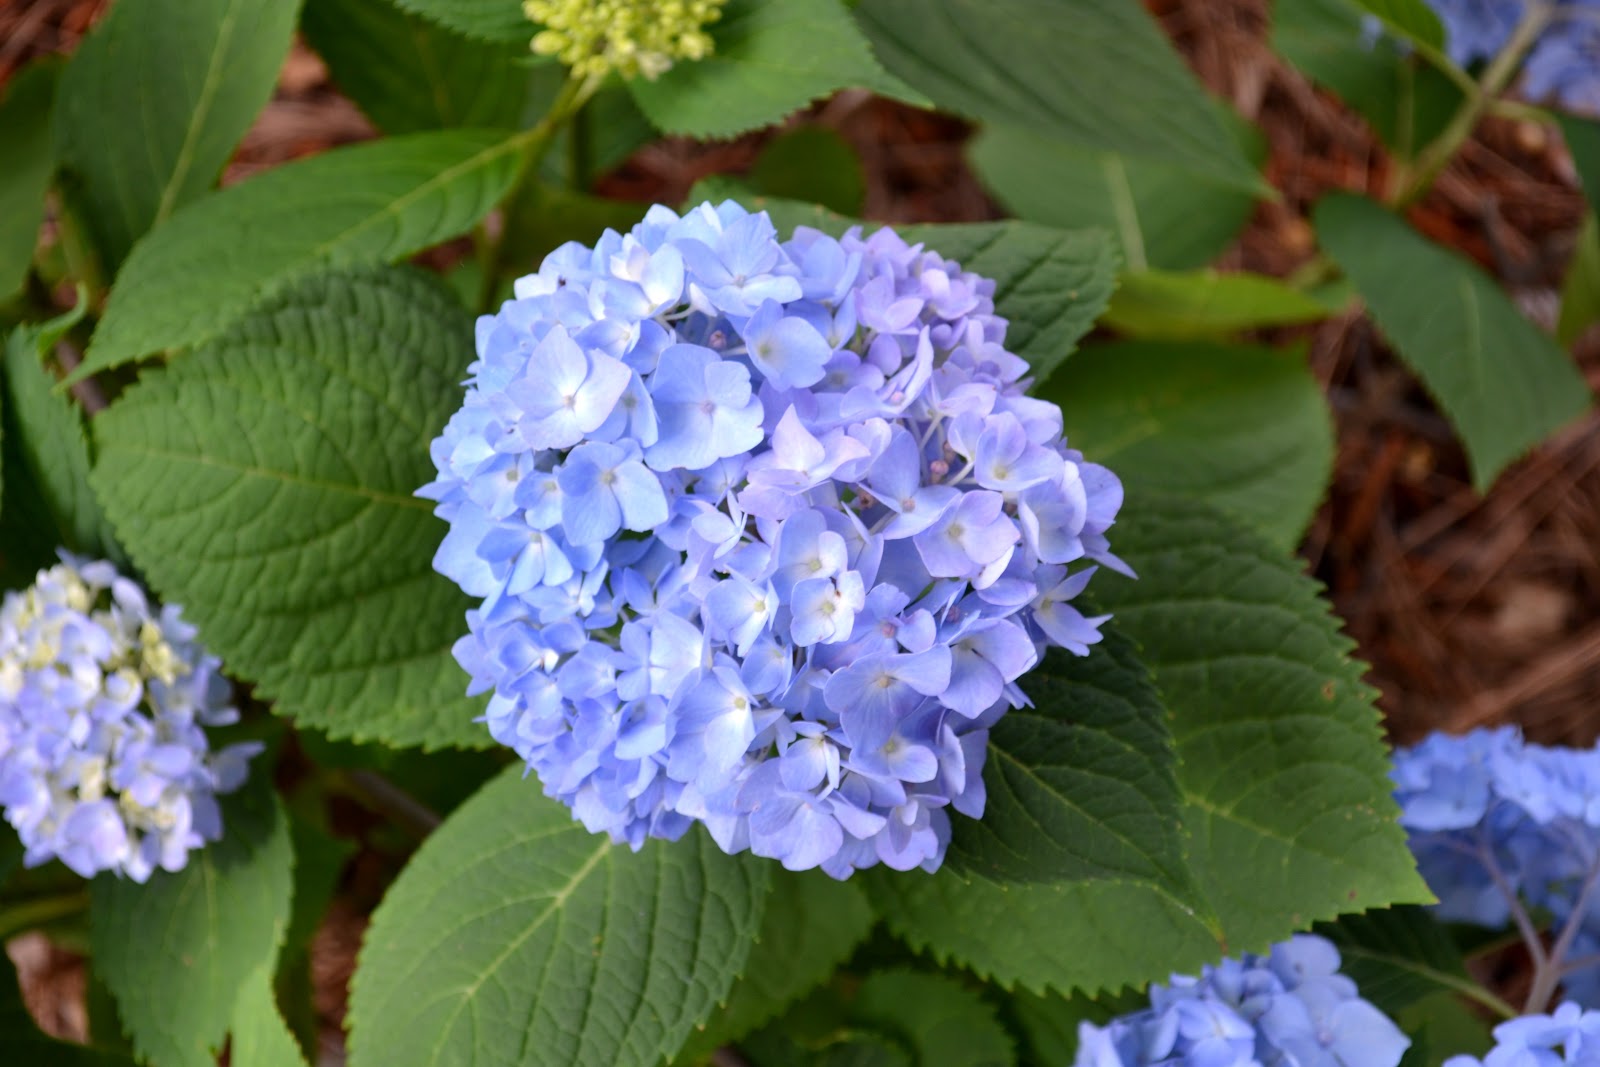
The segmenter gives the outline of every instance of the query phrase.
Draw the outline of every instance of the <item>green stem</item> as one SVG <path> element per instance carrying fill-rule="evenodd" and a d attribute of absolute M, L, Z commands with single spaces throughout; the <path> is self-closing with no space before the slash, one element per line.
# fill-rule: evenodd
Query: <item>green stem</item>
<path fill-rule="evenodd" d="M 1444 130 L 1420 153 L 1414 166 L 1399 169 L 1390 202 L 1396 208 L 1406 208 L 1426 193 L 1439 174 L 1471 135 L 1480 120 L 1518 71 L 1522 58 L 1552 17 L 1553 9 L 1548 3 L 1534 2 L 1529 5 L 1505 46 L 1485 68 L 1479 80 L 1472 84 L 1465 100 Z"/>
<path fill-rule="evenodd" d="M 64 182 L 58 186 L 57 207 L 57 224 L 63 253 L 70 277 L 87 287 L 92 307 L 99 307 L 106 291 L 106 278 L 99 254 L 83 220 L 76 193 Z"/>
<path fill-rule="evenodd" d="M 515 138 L 520 144 L 521 152 L 518 171 L 502 204 L 514 203 L 537 168 L 538 163 L 561 125 L 578 113 L 603 82 L 602 78 L 569 76 L 546 113 L 537 124 Z M 475 232 L 479 262 L 483 271 L 478 302 L 481 310 L 490 310 L 501 266 L 501 247 L 506 227 L 497 236 L 481 226 Z"/>
<path fill-rule="evenodd" d="M 25 901 L 0 909 L 0 943 L 25 931 L 42 926 L 54 921 L 79 914 L 88 910 L 90 899 L 87 890 L 63 895 L 44 897 Z"/>
<path fill-rule="evenodd" d="M 417 841 L 425 839 L 442 821 L 439 815 L 385 778 L 375 772 L 357 769 L 331 772 L 335 788 L 345 792 L 364 807 L 388 819 Z"/>

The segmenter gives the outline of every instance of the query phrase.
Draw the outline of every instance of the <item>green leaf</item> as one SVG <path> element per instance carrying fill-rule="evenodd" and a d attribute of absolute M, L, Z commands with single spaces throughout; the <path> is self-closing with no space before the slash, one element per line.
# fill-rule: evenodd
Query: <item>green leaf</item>
<path fill-rule="evenodd" d="M 530 78 L 527 36 L 510 43 L 488 43 L 466 38 L 400 9 L 390 0 L 306 0 L 300 28 L 310 45 L 325 59 L 335 84 L 380 128 L 391 134 L 460 127 L 516 128 L 522 125 L 529 102 Z"/>
<path fill-rule="evenodd" d="M 680 61 L 654 81 L 638 77 L 627 83 L 641 109 L 662 132 L 700 137 L 726 137 L 771 124 L 817 99 L 847 87 L 866 87 L 904 96 L 907 88 L 888 76 L 873 54 L 872 48 L 839 0 L 729 0 L 720 18 L 708 27 L 716 46 L 709 57 L 696 61 Z"/>
<path fill-rule="evenodd" d="M 1441 1067 L 1450 1058 L 1458 1055 L 1485 1056 L 1495 1043 L 1488 1024 L 1461 999 L 1449 993 L 1436 993 L 1401 1011 L 1395 1020 L 1414 1042 L 1399 1067 Z"/>
<path fill-rule="evenodd" d="M 91 480 L 131 555 L 165 599 L 179 603 L 234 675 L 254 681 L 279 712 L 341 737 L 380 738 L 394 745 L 487 745 L 488 737 L 474 722 L 483 702 L 465 697 L 466 678 L 449 655 L 471 601 L 431 568 L 431 558 L 446 530 L 413 491 L 436 476 L 426 450 L 461 400 L 459 381 L 472 357 L 471 318 L 441 285 L 420 272 L 389 267 L 310 277 L 277 297 L 206 348 L 144 378 L 94 422 L 99 457 Z"/>
<path fill-rule="evenodd" d="M 1461 953 L 1446 928 L 1421 906 L 1405 906 L 1342 916 L 1337 922 L 1319 925 L 1316 932 L 1336 943 L 1343 961 L 1342 972 L 1358 984 L 1363 997 L 1392 1017 L 1436 994 L 1443 993 L 1466 998 L 1504 1019 L 1519 1013 L 1470 978 Z"/>
<path fill-rule="evenodd" d="M 335 150 L 277 168 L 214 194 L 180 212 L 135 248 L 120 276 L 85 360 L 68 380 L 76 380 L 159 350 L 194 345 L 216 335 L 251 308 L 298 279 L 325 267 L 399 259 L 470 229 L 507 193 L 517 173 L 523 141 L 484 131 L 444 131 L 409 135 Z"/>
<path fill-rule="evenodd" d="M 1329 410 L 1301 352 L 1209 343 L 1124 342 L 1086 347 L 1039 392 L 1062 407 L 1068 440 L 1093 460 L 1110 466 L 1132 491 L 1157 490 L 1190 496 L 1242 517 L 1286 552 L 1298 542 L 1322 498 L 1333 461 L 1333 434 Z"/>
<path fill-rule="evenodd" d="M 0 375 L 3 379 L 6 409 L 5 430 L 25 471 L 7 471 L 7 477 L 25 475 L 40 494 L 61 542 L 72 551 L 104 558 L 112 549 L 112 540 L 101 509 L 89 486 L 90 456 L 82 414 L 72 399 L 56 391 L 56 379 L 40 362 L 63 336 L 84 317 L 89 302 L 81 289 L 76 309 L 39 326 L 18 326 L 7 339 Z"/>
<path fill-rule="evenodd" d="M 45 198 L 55 166 L 55 150 L 52 137 L 51 116 L 60 64 L 49 61 L 31 64 L 12 78 L 0 103 L 0 157 L 7 161 L 0 173 L 0 298 L 10 297 L 22 287 L 31 265 L 45 209 Z"/>
<path fill-rule="evenodd" d="M 815 203 L 845 215 L 860 213 L 865 198 L 865 179 L 861 163 L 851 146 L 834 130 L 820 126 L 802 126 L 781 134 L 769 141 L 751 169 L 748 177 L 752 188 L 760 194 Z"/>
<path fill-rule="evenodd" d="M 850 1008 L 857 1023 L 891 1033 L 913 1051 L 919 1067 L 998 1067 L 1016 1062 L 1011 1041 L 988 1005 L 978 995 L 949 978 L 905 969 L 872 973 L 862 983 Z"/>
<path fill-rule="evenodd" d="M 1351 195 L 1334 195 L 1319 203 L 1314 214 L 1320 243 L 1350 277 L 1373 317 L 1407 365 L 1417 373 L 1463 438 L 1477 489 L 1485 491 L 1505 465 L 1590 408 L 1590 390 L 1566 353 L 1554 341 L 1524 318 L 1495 282 L 1469 261 L 1428 241 L 1399 218 L 1373 202 Z"/>
<path fill-rule="evenodd" d="M 1041 1064 L 1070 1064 L 1074 1059 L 1078 1044 L 1078 1027 L 1085 1021 L 1101 1026 L 1120 1015 L 1149 1008 L 1149 999 L 1144 987 L 1117 995 L 1093 999 L 1080 995 L 1065 997 L 1052 992 L 1037 994 L 1024 990 L 1014 991 L 1006 1002 L 1016 1030 L 1020 1031 L 1029 1054 L 1023 1057 L 1025 1062 Z"/>
<path fill-rule="evenodd" d="M 853 883 L 836 881 L 815 870 L 796 874 L 776 869 L 761 928 L 740 976 L 726 1000 L 681 1051 L 687 1061 L 710 1055 L 719 1046 L 733 1042 L 765 1023 L 824 980 L 850 955 L 876 921 L 863 891 Z"/>
<path fill-rule="evenodd" d="M 1139 574 L 1139 580 L 1097 583 L 1097 600 L 1114 612 L 1120 628 L 1138 642 L 1171 711 L 1192 867 L 1219 918 L 1228 952 L 1261 951 L 1290 933 L 1342 913 L 1433 899 L 1414 866 L 1391 796 L 1389 762 L 1370 688 L 1315 583 L 1302 573 L 1302 564 L 1211 507 L 1177 498 L 1132 492 L 1111 535 L 1114 548 Z M 1174 961 L 1169 971 L 1190 971 L 1189 961 Z"/>
<path fill-rule="evenodd" d="M 1440 19 L 1423 0 L 1355 0 L 1361 8 L 1380 19 L 1386 28 L 1412 41 L 1440 49 L 1445 46 L 1445 31 Z"/>
<path fill-rule="evenodd" d="M 1065 231 L 1016 221 L 980 223 L 895 226 L 907 242 L 922 242 L 945 258 L 958 261 L 963 269 L 996 280 L 994 298 L 999 314 L 1009 320 L 1005 347 L 1029 362 L 1034 377 L 1043 382 L 1066 360 L 1106 307 L 1115 285 L 1118 257 L 1108 233 L 1096 230 Z"/>
<path fill-rule="evenodd" d="M 120 0 L 77 49 L 60 81 L 55 126 L 61 160 L 89 214 L 92 230 L 110 275 L 126 256 L 136 240 L 211 187 L 239 141 L 271 94 L 295 30 L 298 0 Z M 228 244 L 226 254 L 236 258 L 248 243 Z"/>
<path fill-rule="evenodd" d="M 271 966 L 260 966 L 243 981 L 231 1019 L 230 1067 L 305 1067 L 306 1060 L 284 1020 L 274 999 Z"/>
<path fill-rule="evenodd" d="M 1218 955 L 1217 932 L 1182 858 L 1181 809 L 1162 706 L 1129 642 L 1112 632 L 1087 658 L 1057 651 L 1022 680 L 1036 707 L 1009 711 L 993 728 L 985 770 L 988 804 L 982 821 L 953 816 L 953 839 L 945 866 L 931 877 L 890 871 L 868 872 L 864 879 L 880 914 L 898 935 L 941 960 L 954 960 L 1005 985 L 1093 992 L 1163 978 L 1173 970 L 1195 969 Z"/>
<path fill-rule="evenodd" d="M 1383 141 L 1405 159 L 1442 132 L 1462 101 L 1461 90 L 1446 76 L 1387 36 L 1369 43 L 1363 25 L 1362 10 L 1354 0 L 1273 0 L 1272 41 L 1275 50 L 1313 81 L 1331 90 L 1370 122 Z"/>
<path fill-rule="evenodd" d="M 525 49 L 538 29 L 523 13 L 521 0 L 393 0 L 399 7 L 464 36 L 477 40 L 521 43 Z"/>
<path fill-rule="evenodd" d="M 651 839 L 637 854 L 586 831 L 563 805 L 545 798 L 516 766 L 492 781 L 425 842 L 374 914 L 353 985 L 350 1014 L 352 1067 L 413 1063 L 615 1064 L 652 1066 L 672 1055 L 733 984 L 760 926 L 771 862 L 726 855 L 698 828 L 673 844 Z"/>
<path fill-rule="evenodd" d="M 1600 231 L 1595 212 L 1591 209 L 1585 215 L 1563 283 L 1557 337 L 1563 345 L 1572 345 L 1593 322 L 1600 321 Z"/>
<path fill-rule="evenodd" d="M 1023 686 L 1034 707 L 1010 710 L 991 730 L 984 772 L 987 800 L 982 819 L 954 818 L 947 865 L 997 882 L 1086 883 L 1117 881 L 1199 908 L 1197 893 L 1184 864 L 1178 824 L 1180 803 L 1166 713 L 1146 671 L 1127 640 L 1112 631 L 1091 656 L 1081 657 L 1056 649 L 1023 678 Z"/>
<path fill-rule="evenodd" d="M 1563 113 L 1558 116 L 1563 135 L 1573 159 L 1586 198 L 1592 211 L 1600 212 L 1600 123 L 1572 115 Z"/>
<path fill-rule="evenodd" d="M 1115 235 L 1130 268 L 1192 269 L 1209 264 L 1233 242 L 1254 211 L 1254 198 L 1230 183 L 1163 162 L 1105 151 L 1021 127 L 989 124 L 972 142 L 968 155 L 984 182 L 1013 214 L 1025 219 L 1063 228 L 1102 227 Z M 1265 154 L 1265 141 L 1257 130 L 1221 105 L 1213 107 L 1251 162 L 1258 167 Z"/>
<path fill-rule="evenodd" d="M 40 1031 L 23 1001 L 17 975 L 9 960 L 0 952 L 0 1062 L 27 1067 L 133 1067 L 133 1059 L 117 1053 L 59 1041 Z"/>
<path fill-rule="evenodd" d="M 190 857 L 187 866 L 176 874 L 158 870 L 144 886 L 106 873 L 91 882 L 92 906 L 91 941 L 97 972 L 116 997 L 122 1020 L 141 1059 L 167 1067 L 212 1067 L 234 1015 L 235 1004 L 251 973 L 271 965 L 289 917 L 293 857 L 286 820 L 266 778 L 269 768 L 256 767 L 257 783 L 223 802 L 224 838 Z"/>
<path fill-rule="evenodd" d="M 1275 278 L 1249 273 L 1226 273 L 1205 270 L 1187 273 L 1144 271 L 1123 274 L 1104 316 L 1104 324 L 1133 337 L 1178 339 L 1223 336 L 1248 330 L 1318 321 L 1338 311 Z"/>
<path fill-rule="evenodd" d="M 1203 90 L 1140 4 L 1088 0 L 863 0 L 855 12 L 888 70 L 932 97 L 938 104 L 987 123 L 1020 128 L 1090 147 L 1178 166 L 1253 193 L 1268 190 L 1218 120 Z"/>
<path fill-rule="evenodd" d="M 752 1067 L 919 1067 L 907 1046 L 889 1035 L 858 1027 L 842 1027 L 829 1033 L 817 1041 L 803 1043 L 785 1031 L 781 1020 L 742 1043 L 740 1050 Z"/>

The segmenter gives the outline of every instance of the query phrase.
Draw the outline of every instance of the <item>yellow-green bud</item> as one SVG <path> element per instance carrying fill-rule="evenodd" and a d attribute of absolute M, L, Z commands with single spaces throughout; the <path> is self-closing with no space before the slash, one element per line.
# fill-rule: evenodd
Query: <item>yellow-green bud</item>
<path fill-rule="evenodd" d="M 701 60 L 713 51 L 713 40 L 703 28 L 720 17 L 725 0 L 525 0 L 524 9 L 529 18 L 544 27 L 532 40 L 532 50 L 538 54 L 555 56 L 579 77 L 602 78 L 614 70 L 626 79 L 638 76 L 655 79 L 678 59 Z"/>

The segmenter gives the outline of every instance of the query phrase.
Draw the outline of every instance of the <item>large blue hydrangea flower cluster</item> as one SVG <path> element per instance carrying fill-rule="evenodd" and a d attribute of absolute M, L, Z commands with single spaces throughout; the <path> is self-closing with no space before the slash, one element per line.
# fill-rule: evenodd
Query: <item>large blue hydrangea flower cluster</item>
<path fill-rule="evenodd" d="M 1392 773 L 1402 817 L 1421 872 L 1438 899 L 1437 912 L 1443 918 L 1499 928 L 1516 922 L 1526 935 L 1529 909 L 1548 913 L 1554 921 L 1561 960 L 1591 960 L 1600 950 L 1600 764 L 1600 750 L 1579 750 L 1526 743 L 1514 727 L 1477 730 L 1461 736 L 1434 734 L 1416 746 L 1396 751 Z M 1569 998 L 1592 1004 L 1600 995 L 1600 968 L 1589 966 L 1566 972 L 1563 985 Z"/>
<path fill-rule="evenodd" d="M 221 837 L 223 825 L 216 797 L 240 787 L 259 744 L 237 744 L 212 753 L 205 728 L 238 720 L 217 658 L 207 655 L 173 604 L 154 612 L 141 589 L 106 562 L 85 562 L 63 554 L 61 564 L 40 572 L 33 587 L 7 594 L 0 610 L 0 807 L 21 836 L 28 866 L 58 858 L 85 878 L 110 869 L 142 883 L 159 867 L 172 872 L 186 865 L 190 851 Z"/>
<path fill-rule="evenodd" d="M 1464 1055 L 1452 1057 L 1444 1062 L 1443 1067 L 1600 1067 L 1600 1011 L 1586 1011 L 1576 1004 L 1568 1002 L 1549 1014 L 1527 1015 L 1501 1023 L 1493 1030 L 1497 1045 L 1482 1059 Z"/>
<path fill-rule="evenodd" d="M 421 490 L 451 525 L 434 565 L 481 602 L 455 652 L 478 692 L 493 691 L 486 723 L 590 829 L 639 847 L 647 836 L 675 838 L 700 819 L 721 845 L 844 877 L 871 864 L 936 869 L 949 841 L 948 808 L 980 816 L 987 727 L 1025 698 L 1015 683 L 1050 643 L 1085 655 L 1101 624 L 1072 607 L 1098 563 L 1125 571 L 1105 539 L 1123 497 L 1117 478 L 1065 446 L 1060 409 L 1025 395 L 1027 363 L 1004 348 L 1006 322 L 994 314 L 994 284 L 887 230 L 835 239 L 803 226 L 782 242 L 767 216 L 727 203 L 678 214 L 655 206 L 630 233 L 556 249 L 495 316 L 480 319 L 465 403 L 432 448 L 440 478 Z"/>
<path fill-rule="evenodd" d="M 1600 114 L 1600 0 L 1553 0 L 1553 10 L 1548 24 L 1533 43 L 1524 62 L 1521 92 L 1531 100 L 1551 100 L 1570 110 Z M 1447 49 L 1452 59 L 1462 65 L 1491 59 L 1505 47 L 1528 8 L 1527 0 L 1426 0 L 1445 26 Z"/>
<path fill-rule="evenodd" d="M 1117 1018 L 1104 1027 L 1081 1023 L 1075 1067 L 1396 1067 L 1411 1043 L 1389 1018 L 1359 995 L 1354 982 L 1340 973 L 1341 959 L 1333 943 L 1313 935 L 1298 935 L 1273 947 L 1268 956 L 1245 955 L 1205 969 L 1200 977 L 1173 975 L 1170 985 L 1150 987 L 1150 1009 Z"/>

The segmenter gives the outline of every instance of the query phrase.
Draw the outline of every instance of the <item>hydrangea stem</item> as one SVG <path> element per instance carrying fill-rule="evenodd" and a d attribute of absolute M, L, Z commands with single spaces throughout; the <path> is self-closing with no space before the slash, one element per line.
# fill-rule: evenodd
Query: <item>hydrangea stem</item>
<path fill-rule="evenodd" d="M 1425 194 L 1439 174 L 1470 136 L 1480 120 L 1519 70 L 1523 57 L 1553 16 L 1551 4 L 1536 1 L 1528 5 L 1507 43 L 1487 66 L 1446 128 L 1424 148 L 1414 165 L 1398 169 L 1390 200 L 1399 209 L 1408 206 Z"/>
<path fill-rule="evenodd" d="M 1571 914 L 1563 926 L 1548 954 L 1538 961 L 1532 985 L 1524 1009 L 1524 1014 L 1536 1014 L 1546 1011 L 1562 978 L 1570 970 L 1564 965 L 1565 956 L 1581 926 L 1591 897 L 1600 881 L 1600 863 L 1595 863 L 1589 870 L 1576 900 Z"/>
<path fill-rule="evenodd" d="M 575 117 L 602 84 L 602 79 L 574 75 L 567 79 L 546 113 L 536 125 L 516 136 L 522 147 L 518 173 L 502 203 L 508 212 L 513 210 L 529 179 L 562 124 Z M 504 236 L 509 227 L 503 225 L 496 234 L 483 225 L 474 233 L 482 275 L 478 305 L 481 310 L 489 310 L 501 270 L 501 249 Z"/>
<path fill-rule="evenodd" d="M 85 912 L 89 906 L 89 896 L 86 890 L 68 894 L 44 897 L 25 901 L 0 909 L 0 942 L 32 929 Z"/>

